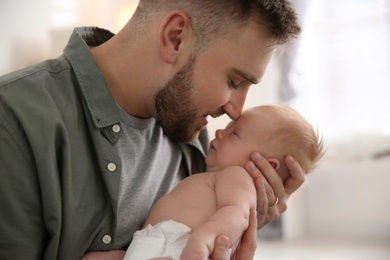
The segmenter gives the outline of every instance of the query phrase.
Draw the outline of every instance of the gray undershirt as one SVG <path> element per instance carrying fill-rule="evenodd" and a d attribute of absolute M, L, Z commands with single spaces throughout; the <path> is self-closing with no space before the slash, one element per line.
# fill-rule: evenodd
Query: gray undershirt
<path fill-rule="evenodd" d="M 134 117 L 126 113 L 123 109 L 119 108 L 121 116 L 121 122 L 122 136 L 114 145 L 122 161 L 121 184 L 120 182 L 116 238 L 115 241 L 115 249 L 120 249 L 129 244 L 135 231 L 139 230 L 142 226 L 152 205 L 162 196 L 170 191 L 185 175 L 181 166 L 182 154 L 177 145 L 169 138 L 163 134 L 163 130 L 154 118 L 142 119 Z"/>

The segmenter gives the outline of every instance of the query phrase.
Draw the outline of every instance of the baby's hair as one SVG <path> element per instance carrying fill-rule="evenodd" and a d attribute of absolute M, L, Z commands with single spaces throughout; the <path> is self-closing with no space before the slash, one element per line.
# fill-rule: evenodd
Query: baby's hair
<path fill-rule="evenodd" d="M 284 155 L 288 154 L 293 156 L 295 160 L 299 162 L 305 174 L 307 174 L 314 170 L 318 162 L 323 156 L 325 152 L 323 136 L 319 134 L 318 128 L 317 130 L 297 111 L 289 106 L 282 104 L 278 105 L 268 105 L 255 107 L 254 109 L 261 111 L 266 111 L 272 113 L 272 120 L 278 120 L 280 124 L 279 125 L 270 136 L 270 140 L 283 146 L 276 150 L 283 151 Z"/>

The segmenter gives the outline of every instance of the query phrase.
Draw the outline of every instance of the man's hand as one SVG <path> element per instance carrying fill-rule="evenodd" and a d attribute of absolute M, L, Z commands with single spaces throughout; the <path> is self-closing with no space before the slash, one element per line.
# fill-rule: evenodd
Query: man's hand
<path fill-rule="evenodd" d="M 213 260 L 229 260 L 229 240 L 226 236 L 220 235 L 216 238 L 215 243 L 214 250 L 212 254 L 210 259 Z"/>
<path fill-rule="evenodd" d="M 251 157 L 251 161 L 248 162 L 245 167 L 248 172 L 252 177 L 254 179 L 258 195 L 257 202 L 257 208 L 258 228 L 262 227 L 270 222 L 279 218 L 280 214 L 287 210 L 287 201 L 291 194 L 297 190 L 305 181 L 305 175 L 299 164 L 290 155 L 286 156 L 285 161 L 286 165 L 290 172 L 290 176 L 283 183 L 281 179 L 274 169 L 264 157 L 257 152 L 254 152 Z M 262 188 L 263 184 L 265 188 L 267 196 L 264 198 Z M 268 207 L 263 207 L 266 203 Z"/>
<path fill-rule="evenodd" d="M 240 260 L 252 260 L 254 257 L 257 246 L 257 225 L 256 210 L 251 208 L 250 213 L 249 225 L 242 238 L 237 252 L 236 253 L 235 257 L 231 259 Z M 262 188 L 264 192 L 260 192 L 265 196 L 265 190 L 266 189 Z"/>

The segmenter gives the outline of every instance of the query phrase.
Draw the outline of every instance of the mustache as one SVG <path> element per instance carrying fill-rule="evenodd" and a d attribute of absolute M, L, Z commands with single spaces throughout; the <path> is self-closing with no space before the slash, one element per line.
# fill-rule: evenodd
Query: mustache
<path fill-rule="evenodd" d="M 221 108 L 215 109 L 208 112 L 205 116 L 209 115 L 214 118 L 216 118 L 224 114 L 225 114 L 225 112 L 222 107 Z"/>

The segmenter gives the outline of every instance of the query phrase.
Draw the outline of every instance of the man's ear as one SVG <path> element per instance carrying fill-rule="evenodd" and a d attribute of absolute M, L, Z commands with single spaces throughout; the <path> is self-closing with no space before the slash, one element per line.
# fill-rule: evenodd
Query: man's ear
<path fill-rule="evenodd" d="M 280 166 L 280 161 L 278 159 L 274 158 L 267 158 L 268 161 L 275 170 L 275 171 L 279 170 Z"/>
<path fill-rule="evenodd" d="M 160 27 L 158 36 L 159 38 L 159 43 L 160 51 L 164 61 L 169 64 L 173 64 L 177 60 L 179 55 L 183 53 L 184 49 L 190 47 L 190 36 L 192 31 L 190 19 L 186 13 L 180 10 L 175 10 L 166 15 L 163 20 Z"/>

